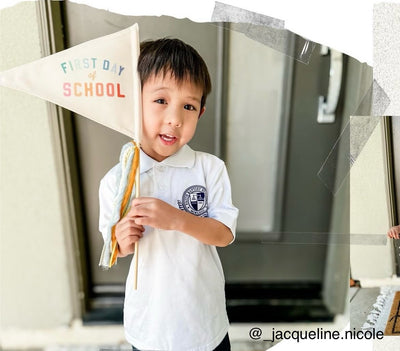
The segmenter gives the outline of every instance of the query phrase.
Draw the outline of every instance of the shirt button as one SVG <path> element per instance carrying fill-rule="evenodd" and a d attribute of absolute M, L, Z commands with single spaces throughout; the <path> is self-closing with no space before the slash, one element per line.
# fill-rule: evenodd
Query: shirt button
<path fill-rule="evenodd" d="M 163 166 L 159 166 L 158 169 L 160 172 L 164 172 L 165 171 L 165 167 Z"/>

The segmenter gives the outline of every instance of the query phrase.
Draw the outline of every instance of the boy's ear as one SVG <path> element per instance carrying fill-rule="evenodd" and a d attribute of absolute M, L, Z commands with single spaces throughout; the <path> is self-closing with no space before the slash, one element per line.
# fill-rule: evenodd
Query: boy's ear
<path fill-rule="evenodd" d="M 206 108 L 204 105 L 201 109 L 200 113 L 198 118 L 200 118 L 204 113 L 206 109 Z"/>

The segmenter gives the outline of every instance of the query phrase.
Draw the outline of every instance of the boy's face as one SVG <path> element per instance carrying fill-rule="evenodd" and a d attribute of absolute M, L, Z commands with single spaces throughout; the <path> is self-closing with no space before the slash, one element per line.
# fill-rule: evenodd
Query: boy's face
<path fill-rule="evenodd" d="M 195 132 L 199 117 L 204 113 L 205 108 L 200 108 L 203 91 L 199 86 L 195 85 L 188 80 L 185 80 L 179 83 L 169 74 L 164 75 L 158 74 L 157 76 L 153 75 L 145 82 L 142 89 L 143 111 L 143 134 L 141 146 L 143 151 L 148 155 L 159 162 L 172 155 L 191 140 Z"/>

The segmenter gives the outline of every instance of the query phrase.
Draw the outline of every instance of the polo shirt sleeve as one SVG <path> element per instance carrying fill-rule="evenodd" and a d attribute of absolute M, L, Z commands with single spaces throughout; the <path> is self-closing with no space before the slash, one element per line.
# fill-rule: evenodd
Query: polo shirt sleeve
<path fill-rule="evenodd" d="M 106 235 L 107 229 L 111 219 L 113 211 L 113 203 L 117 186 L 117 180 L 118 164 L 106 174 L 100 182 L 99 191 L 99 230 L 102 234 L 104 239 Z"/>
<path fill-rule="evenodd" d="M 233 236 L 231 243 L 235 240 L 237 219 L 239 210 L 233 206 L 232 201 L 230 180 L 229 179 L 225 164 L 216 157 L 211 164 L 207 177 L 208 201 L 208 216 L 221 222 L 231 229 Z"/>

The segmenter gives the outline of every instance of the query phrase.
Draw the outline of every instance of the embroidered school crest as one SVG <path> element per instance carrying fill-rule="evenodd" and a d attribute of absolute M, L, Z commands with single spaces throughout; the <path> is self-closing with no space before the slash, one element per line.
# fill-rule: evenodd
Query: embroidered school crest
<path fill-rule="evenodd" d="M 182 201 L 178 200 L 178 204 L 180 209 L 193 214 L 197 216 L 204 217 L 208 217 L 207 191 L 205 187 L 200 185 L 195 185 L 190 187 L 185 190 L 182 197 Z"/>

